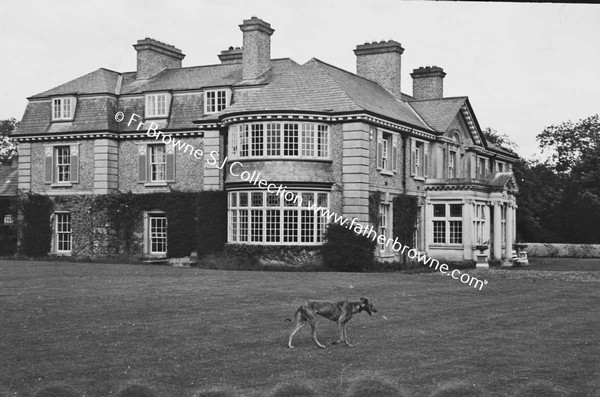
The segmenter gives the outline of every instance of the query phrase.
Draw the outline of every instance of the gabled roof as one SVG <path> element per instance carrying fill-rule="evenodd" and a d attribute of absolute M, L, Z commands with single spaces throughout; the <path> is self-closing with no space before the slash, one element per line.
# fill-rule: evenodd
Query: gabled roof
<path fill-rule="evenodd" d="M 440 133 L 444 133 L 448 128 L 457 115 L 467 99 L 467 97 L 457 97 L 455 98 L 447 98 L 428 100 L 411 101 L 409 104 L 423 119 L 430 127 Z"/>
<path fill-rule="evenodd" d="M 247 112 L 268 111 L 282 111 L 289 110 L 323 112 L 346 112 L 365 111 L 408 124 L 426 130 L 431 130 L 418 116 L 414 110 L 403 101 L 397 99 L 388 91 L 375 82 L 338 68 L 314 58 L 299 67 L 288 70 L 268 85 L 255 94 L 240 100 L 225 110 L 222 115 Z"/>

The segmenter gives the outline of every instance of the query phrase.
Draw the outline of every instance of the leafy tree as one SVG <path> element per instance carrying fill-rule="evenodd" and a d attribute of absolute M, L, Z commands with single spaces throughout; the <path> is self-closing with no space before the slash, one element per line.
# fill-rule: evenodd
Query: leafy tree
<path fill-rule="evenodd" d="M 559 189 L 561 194 L 560 203 L 553 211 L 558 223 L 555 230 L 561 241 L 569 243 L 600 243 L 600 119 L 597 114 L 575 123 L 568 121 L 556 126 L 547 127 L 537 138 L 542 149 L 551 152 L 551 158 L 547 165 L 559 179 L 560 185 L 565 187 Z"/>
<path fill-rule="evenodd" d="M 10 134 L 17 128 L 18 122 L 13 118 L 4 120 L 0 120 L 0 164 L 9 164 L 12 162 L 12 158 L 17 154 L 17 144 L 14 140 L 10 138 Z"/>
<path fill-rule="evenodd" d="M 512 153 L 517 154 L 518 149 L 518 145 L 513 141 L 510 138 L 506 133 L 501 133 L 489 127 L 482 131 L 483 134 L 487 142 L 491 143 L 499 147 Z"/>
<path fill-rule="evenodd" d="M 570 172 L 575 164 L 579 162 L 584 154 L 596 151 L 600 144 L 600 120 L 598 114 L 574 123 L 570 121 L 565 122 L 557 126 L 552 125 L 544 129 L 544 131 L 536 137 L 539 142 L 542 151 L 550 151 L 552 163 L 557 172 Z"/>

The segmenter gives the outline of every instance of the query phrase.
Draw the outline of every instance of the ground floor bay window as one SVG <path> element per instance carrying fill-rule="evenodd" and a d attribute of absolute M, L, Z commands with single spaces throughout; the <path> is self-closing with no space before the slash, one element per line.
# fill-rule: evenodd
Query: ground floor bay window
<path fill-rule="evenodd" d="M 228 193 L 228 220 L 229 224 L 228 243 L 287 245 L 314 245 L 323 243 L 323 234 L 325 230 L 326 219 L 314 210 L 314 206 L 323 208 L 324 210 L 329 208 L 329 193 L 312 191 L 292 191 L 293 195 L 299 199 L 286 200 L 280 195 L 263 191 L 236 191 Z M 291 193 L 286 195 L 291 198 Z"/>

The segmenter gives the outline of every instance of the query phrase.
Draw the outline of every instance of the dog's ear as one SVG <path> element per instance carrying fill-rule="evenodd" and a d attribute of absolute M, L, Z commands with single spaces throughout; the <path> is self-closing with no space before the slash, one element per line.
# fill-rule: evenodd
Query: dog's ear
<path fill-rule="evenodd" d="M 366 303 L 368 302 L 368 299 L 363 297 L 360 297 L 359 300 Z"/>

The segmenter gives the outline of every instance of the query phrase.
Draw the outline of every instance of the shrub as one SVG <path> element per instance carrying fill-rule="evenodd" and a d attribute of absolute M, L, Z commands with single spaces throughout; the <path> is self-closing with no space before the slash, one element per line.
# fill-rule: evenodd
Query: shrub
<path fill-rule="evenodd" d="M 199 256 L 217 252 L 222 250 L 227 240 L 227 194 L 223 191 L 205 191 L 198 195 L 196 205 L 196 217 L 198 226 L 197 247 L 197 251 Z"/>
<path fill-rule="evenodd" d="M 34 257 L 45 256 L 50 250 L 52 234 L 50 219 L 53 211 L 53 204 L 48 196 L 29 193 L 21 198 L 20 207 L 23 217 L 23 230 L 22 251 L 25 255 Z"/>
<path fill-rule="evenodd" d="M 322 248 L 322 255 L 326 266 L 336 271 L 358 272 L 368 270 L 372 268 L 374 263 L 374 251 L 376 246 L 376 242 L 364 236 L 358 234 L 353 231 L 335 223 L 330 223 L 325 234 L 325 243 Z"/>

